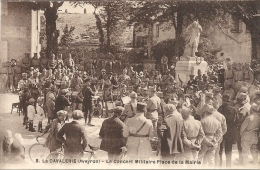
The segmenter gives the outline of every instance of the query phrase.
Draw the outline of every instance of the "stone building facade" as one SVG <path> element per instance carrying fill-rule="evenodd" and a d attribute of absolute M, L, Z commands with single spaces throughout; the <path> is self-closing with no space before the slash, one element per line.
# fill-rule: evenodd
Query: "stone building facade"
<path fill-rule="evenodd" d="M 32 57 L 34 53 L 39 53 L 41 51 L 41 47 L 39 39 L 40 27 L 39 11 L 33 11 L 30 7 L 30 2 L 12 2 L 4 0 L 0 0 L 1 10 L 1 18 L 0 16 L 1 24 L 0 37 L 1 49 L 1 53 L 0 62 L 1 64 L 12 59 L 20 60 L 24 57 L 25 53 L 30 53 Z"/>

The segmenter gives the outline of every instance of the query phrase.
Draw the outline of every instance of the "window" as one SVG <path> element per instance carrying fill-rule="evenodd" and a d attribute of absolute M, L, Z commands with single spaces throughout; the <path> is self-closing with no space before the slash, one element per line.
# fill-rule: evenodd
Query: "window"
<path fill-rule="evenodd" d="M 139 47 L 143 47 L 147 45 L 147 36 L 138 36 L 137 39 L 137 43 L 136 45 L 139 49 Z"/>
<path fill-rule="evenodd" d="M 238 33 L 242 32 L 241 25 L 240 21 L 238 17 L 232 16 L 233 24 L 231 30 L 231 32 Z"/>
<path fill-rule="evenodd" d="M 160 29 L 159 28 L 159 24 L 156 24 L 156 37 L 159 37 L 159 33 Z"/>

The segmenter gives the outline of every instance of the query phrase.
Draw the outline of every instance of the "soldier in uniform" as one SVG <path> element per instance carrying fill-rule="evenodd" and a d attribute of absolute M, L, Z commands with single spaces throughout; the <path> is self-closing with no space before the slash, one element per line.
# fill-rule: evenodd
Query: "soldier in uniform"
<path fill-rule="evenodd" d="M 72 57 L 70 53 L 69 56 L 66 60 L 65 58 L 64 65 L 64 66 L 70 69 L 74 68 L 74 64 L 75 65 L 73 58 L 72 60 Z"/>
<path fill-rule="evenodd" d="M 164 55 L 161 59 L 161 63 L 162 73 L 165 74 L 166 72 L 167 69 L 168 71 L 168 58 Z"/>
<path fill-rule="evenodd" d="M 17 91 L 18 85 L 19 80 L 23 79 L 22 78 L 22 71 L 20 62 L 15 60 L 13 68 L 14 72 L 14 86 Z"/>
<path fill-rule="evenodd" d="M 208 164 L 210 167 L 214 167 L 215 163 L 215 153 L 219 143 L 222 137 L 221 123 L 212 115 L 214 111 L 213 105 L 205 104 L 202 109 L 201 111 L 202 111 L 203 118 L 201 119 L 201 123 L 204 131 L 205 133 L 205 137 L 201 145 L 201 150 L 199 151 L 198 160 L 202 161 L 203 159 L 203 164 L 206 165 Z"/>
<path fill-rule="evenodd" d="M 129 103 L 125 104 L 124 108 L 125 106 L 124 114 L 126 114 L 127 118 L 131 118 L 135 116 L 136 115 L 137 103 L 137 94 L 135 92 L 131 92 L 129 96 L 130 96 L 131 100 Z"/>
<path fill-rule="evenodd" d="M 230 98 L 228 95 L 224 95 L 222 98 L 223 103 L 222 104 L 219 108 L 218 111 L 219 112 L 225 117 L 227 126 L 227 132 L 224 134 L 223 139 L 220 145 L 220 149 L 219 154 L 220 159 L 219 166 L 222 167 L 222 155 L 223 149 L 225 146 L 226 164 L 226 168 L 230 168 L 231 167 L 232 155 L 232 145 L 236 138 L 236 133 L 233 133 L 237 131 L 235 122 L 237 113 L 235 108 L 231 106 L 231 103 Z M 216 154 L 218 154 L 217 152 Z"/>
<path fill-rule="evenodd" d="M 29 124 L 27 114 L 27 108 L 29 104 L 29 99 L 31 98 L 31 94 L 29 90 L 28 86 L 24 85 L 26 86 L 23 86 L 23 88 L 21 96 L 21 105 L 23 109 L 24 118 L 23 119 L 23 125 L 26 125 L 26 130 L 28 127 L 28 122 Z"/>
<path fill-rule="evenodd" d="M 41 63 L 40 65 L 40 60 L 37 55 L 37 53 L 34 53 L 34 55 L 32 59 L 31 60 L 31 67 L 35 68 L 34 69 L 38 68 L 40 71 L 40 67 Z"/>
<path fill-rule="evenodd" d="M 24 86 L 28 86 L 28 84 L 27 73 L 22 73 L 22 78 L 23 79 L 19 80 L 18 85 L 18 89 L 22 90 L 26 87 Z"/>
<path fill-rule="evenodd" d="M 234 73 L 234 83 L 238 82 L 239 81 L 244 81 L 244 72 L 242 68 L 242 63 L 238 63 L 237 66 L 236 71 Z"/>
<path fill-rule="evenodd" d="M 77 72 L 76 72 L 73 78 L 72 78 L 70 87 L 73 89 L 75 89 L 75 86 L 78 85 L 81 87 L 83 85 L 83 81 L 82 78 L 79 77 L 79 73 Z"/>
<path fill-rule="evenodd" d="M 28 72 L 29 72 L 29 70 L 31 63 L 30 54 L 28 53 L 26 53 L 24 59 L 23 57 L 21 61 L 22 71 L 23 73 Z"/>
<path fill-rule="evenodd" d="M 233 83 L 234 75 L 231 64 L 229 63 L 227 63 L 227 69 L 225 71 L 224 75 L 225 81 L 224 85 L 231 85 L 232 87 Z"/>
<path fill-rule="evenodd" d="M 190 109 L 185 107 L 181 110 L 181 114 L 184 120 L 183 128 L 184 132 L 182 137 L 183 139 L 184 149 L 184 153 L 182 153 L 183 156 L 185 160 L 191 161 L 192 160 L 197 160 L 198 156 L 198 151 L 201 147 L 201 144 L 205 136 L 205 134 L 204 132 L 200 121 L 193 119 L 195 118 L 191 115 L 191 111 Z"/>
<path fill-rule="evenodd" d="M 39 96 L 40 96 L 39 87 L 39 82 L 40 84 L 38 76 L 38 72 L 36 70 L 33 72 L 33 76 L 32 76 L 28 79 L 29 83 L 29 86 L 32 98 L 34 98 L 34 99 L 36 102 Z"/>
<path fill-rule="evenodd" d="M 147 113 L 145 114 L 146 118 L 151 119 L 153 124 L 154 130 L 154 136 L 157 136 L 157 130 L 158 114 L 158 110 L 160 113 L 161 108 L 160 105 L 161 101 L 160 99 L 156 94 L 156 89 L 154 87 L 150 87 L 152 88 L 149 88 L 149 97 L 150 97 L 147 102 Z"/>
<path fill-rule="evenodd" d="M 221 106 L 222 104 L 222 96 L 220 92 L 221 88 L 220 90 L 220 87 L 213 87 L 213 97 L 216 98 L 217 102 L 218 102 L 218 106 Z"/>
<path fill-rule="evenodd" d="M 260 125 L 260 121 L 259 108 L 260 106 L 254 103 L 253 103 L 250 110 L 251 115 L 247 116 L 243 122 L 240 129 L 241 143 L 242 148 L 243 164 L 246 167 L 248 167 L 248 162 L 249 164 L 248 157 L 250 150 L 253 157 L 253 163 L 254 165 L 258 165 L 258 152 L 259 154 L 257 143 L 258 145 L 258 134 Z"/>
<path fill-rule="evenodd" d="M 50 69 L 48 67 L 48 63 L 49 61 L 45 53 L 43 53 L 45 52 L 41 53 L 40 60 L 40 67 L 41 65 L 40 70 L 41 71 L 45 68 L 46 69 Z"/>
<path fill-rule="evenodd" d="M 131 80 L 129 76 L 127 74 L 127 69 L 123 69 L 123 74 L 122 74 L 118 77 L 118 81 L 122 83 L 122 84 L 126 84 L 126 85 L 129 83 L 127 82 Z"/>
<path fill-rule="evenodd" d="M 146 106 L 148 106 L 144 103 L 137 103 L 137 112 L 135 116 L 127 120 L 126 123 L 127 128 L 126 129 L 126 134 L 122 136 L 128 137 L 127 146 L 127 153 L 130 159 L 130 160 L 134 160 L 138 159 L 142 160 L 143 159 L 150 159 L 148 158 L 152 156 L 152 149 L 151 144 L 149 138 L 153 138 L 153 124 L 151 120 L 147 119 L 144 115 L 146 112 Z"/>
<path fill-rule="evenodd" d="M 242 149 L 241 142 L 241 138 L 239 134 L 241 126 L 241 125 L 247 116 L 251 114 L 250 113 L 248 109 L 245 105 L 247 102 L 246 98 L 246 94 L 240 93 L 238 97 L 237 96 L 237 101 L 235 107 L 235 108 L 238 114 L 237 117 L 235 124 L 236 123 L 237 130 L 236 135 L 237 133 L 237 145 L 239 153 L 239 163 L 243 165 Z M 234 131 L 233 133 L 235 133 Z"/>
<path fill-rule="evenodd" d="M 222 95 L 224 95 L 222 96 L 226 95 L 230 96 L 230 100 L 233 101 L 235 100 L 235 92 L 233 88 L 232 89 L 232 85 L 225 84 L 224 87 L 224 91 Z"/>
<path fill-rule="evenodd" d="M 244 81 L 250 83 L 248 84 L 252 84 L 254 81 L 254 73 L 252 69 L 250 67 L 249 63 L 245 63 L 244 70 L 243 69 L 244 77 Z"/>

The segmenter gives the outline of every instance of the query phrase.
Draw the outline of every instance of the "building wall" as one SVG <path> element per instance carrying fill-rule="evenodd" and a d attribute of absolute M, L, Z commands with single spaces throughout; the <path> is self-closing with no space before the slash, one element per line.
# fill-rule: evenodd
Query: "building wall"
<path fill-rule="evenodd" d="M 239 27 L 241 28 L 239 32 L 231 32 L 230 29 L 225 29 L 220 25 L 215 25 L 214 28 L 214 33 L 213 31 L 211 35 L 210 33 L 210 38 L 214 45 L 218 48 L 222 48 L 222 51 L 218 52 L 216 55 L 218 58 L 223 59 L 230 58 L 232 62 L 243 63 L 252 61 L 251 60 L 251 40 L 250 33 L 248 33 L 246 29 L 246 25 L 241 21 L 240 22 L 241 26 Z"/>
<path fill-rule="evenodd" d="M 39 30 L 37 26 L 39 21 L 38 18 L 38 11 L 32 11 L 28 2 L 1 2 L 1 45 L 3 44 L 7 47 L 2 50 L 7 52 L 1 52 L 1 62 L 5 62 L 12 59 L 21 60 L 24 56 L 25 53 L 31 53 L 31 57 L 35 52 L 40 52 L 40 46 L 38 46 L 39 43 L 38 38 Z"/>

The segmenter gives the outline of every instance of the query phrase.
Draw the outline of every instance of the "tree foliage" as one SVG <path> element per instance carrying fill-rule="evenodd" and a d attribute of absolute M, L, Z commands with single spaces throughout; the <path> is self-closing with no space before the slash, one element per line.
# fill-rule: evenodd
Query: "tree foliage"
<path fill-rule="evenodd" d="M 71 43 L 74 39 L 73 38 L 73 33 L 75 29 L 75 28 L 76 27 L 72 26 L 69 28 L 67 24 L 66 24 L 64 28 L 63 29 L 63 35 L 61 37 L 60 41 L 60 45 L 63 46 L 69 47 Z"/>

